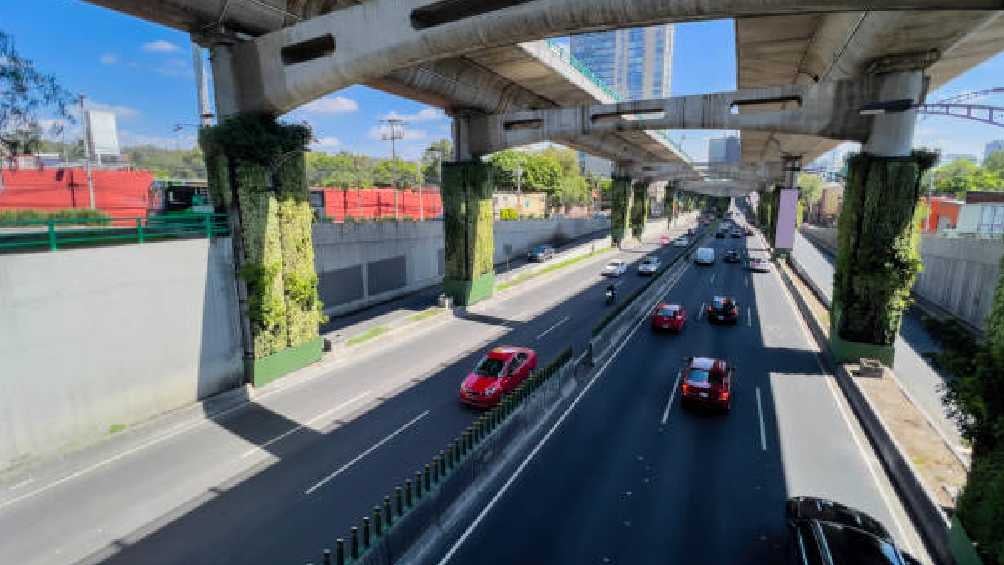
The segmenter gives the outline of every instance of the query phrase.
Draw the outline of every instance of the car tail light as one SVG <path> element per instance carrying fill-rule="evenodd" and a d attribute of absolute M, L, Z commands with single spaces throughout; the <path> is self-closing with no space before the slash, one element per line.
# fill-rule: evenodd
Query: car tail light
<path fill-rule="evenodd" d="M 721 401 L 727 401 L 729 397 L 729 392 L 727 389 L 723 388 L 719 390 L 718 399 Z"/>
<path fill-rule="evenodd" d="M 681 394 L 683 395 L 687 395 L 689 391 L 689 387 L 687 383 L 683 382 L 681 386 Z"/>

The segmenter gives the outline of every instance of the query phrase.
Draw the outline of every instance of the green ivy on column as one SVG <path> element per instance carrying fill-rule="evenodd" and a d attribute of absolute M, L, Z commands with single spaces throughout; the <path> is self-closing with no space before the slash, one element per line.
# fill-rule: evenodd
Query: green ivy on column
<path fill-rule="evenodd" d="M 648 183 L 640 181 L 634 183 L 632 187 L 631 224 L 631 232 L 634 238 L 639 239 L 641 238 L 645 228 L 650 210 L 650 203 L 647 195 Z"/>
<path fill-rule="evenodd" d="M 627 238 L 630 221 L 633 195 L 631 187 L 631 178 L 626 176 L 613 176 L 611 190 L 611 239 L 615 246 Z"/>
<path fill-rule="evenodd" d="M 460 304 L 468 305 L 492 295 L 494 284 L 494 248 L 492 196 L 494 190 L 493 169 L 491 164 L 475 161 L 443 163 L 443 180 L 441 190 L 444 214 L 445 259 L 444 290 Z"/>

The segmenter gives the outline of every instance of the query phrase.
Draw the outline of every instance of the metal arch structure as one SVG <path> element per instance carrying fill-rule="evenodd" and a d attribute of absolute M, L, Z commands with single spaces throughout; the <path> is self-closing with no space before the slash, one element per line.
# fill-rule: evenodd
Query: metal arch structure
<path fill-rule="evenodd" d="M 952 103 L 957 104 L 995 94 L 1004 94 L 1004 87 L 996 87 L 992 88 L 975 91 L 966 92 L 941 99 L 935 104 L 947 104 Z"/>
<path fill-rule="evenodd" d="M 918 113 L 926 116 L 937 115 L 955 117 L 979 122 L 1004 128 L 1004 107 L 1000 107 L 985 105 L 944 103 L 921 104 L 917 106 Z"/>

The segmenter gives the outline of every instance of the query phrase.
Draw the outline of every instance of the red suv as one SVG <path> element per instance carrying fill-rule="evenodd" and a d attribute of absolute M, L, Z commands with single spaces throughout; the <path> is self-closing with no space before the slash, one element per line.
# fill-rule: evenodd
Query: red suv
<path fill-rule="evenodd" d="M 682 331 L 687 319 L 687 314 L 686 310 L 683 306 L 675 304 L 671 304 L 663 302 L 658 305 L 653 312 L 651 322 L 651 326 L 654 331 L 665 330 L 676 332 Z"/>
<path fill-rule="evenodd" d="M 706 357 L 693 357 L 685 359 L 687 363 L 681 372 L 680 383 L 681 405 L 698 404 L 717 408 L 727 411 L 731 410 L 732 388 L 735 370 L 723 360 Z"/>
<path fill-rule="evenodd" d="M 501 399 L 503 395 L 513 390 L 521 384 L 537 366 L 537 355 L 534 350 L 521 347 L 504 346 L 494 348 L 487 353 L 461 383 L 459 395 L 461 402 L 477 407 L 488 408 L 495 406 Z"/>

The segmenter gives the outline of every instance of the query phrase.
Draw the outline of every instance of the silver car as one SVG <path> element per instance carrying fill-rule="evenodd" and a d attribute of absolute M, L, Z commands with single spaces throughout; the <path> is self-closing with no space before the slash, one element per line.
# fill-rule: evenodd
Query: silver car
<path fill-rule="evenodd" d="M 625 273 L 627 269 L 627 265 L 625 261 L 621 260 L 614 260 L 609 263 L 602 269 L 601 274 L 607 277 L 619 277 Z"/>
<path fill-rule="evenodd" d="M 654 256 L 649 256 L 642 260 L 637 269 L 640 275 L 652 275 L 658 271 L 661 265 L 661 262 L 659 258 Z"/>

